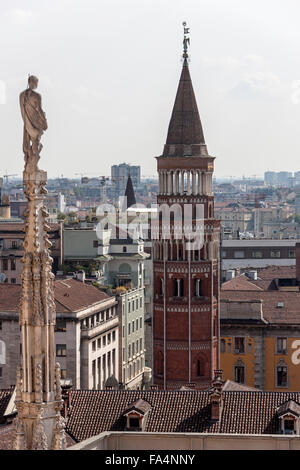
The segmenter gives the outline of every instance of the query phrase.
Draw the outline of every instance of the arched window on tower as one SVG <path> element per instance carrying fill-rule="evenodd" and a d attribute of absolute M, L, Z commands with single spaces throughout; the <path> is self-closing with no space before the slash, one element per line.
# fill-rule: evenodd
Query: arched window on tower
<path fill-rule="evenodd" d="M 178 296 L 178 286 L 177 279 L 174 279 L 173 282 L 173 296 L 176 297 Z"/>
<path fill-rule="evenodd" d="M 201 297 L 202 295 L 202 284 L 201 279 L 194 279 L 194 296 L 197 297 Z"/>
<path fill-rule="evenodd" d="M 184 295 L 184 280 L 182 279 L 174 279 L 173 282 L 173 296 L 176 297 L 183 297 Z"/>
<path fill-rule="evenodd" d="M 164 294 L 164 279 L 162 278 L 160 278 L 160 295 L 163 296 Z"/>
<path fill-rule="evenodd" d="M 179 288 L 179 296 L 182 297 L 184 296 L 184 280 L 182 279 L 180 279 Z"/>
<path fill-rule="evenodd" d="M 199 378 L 202 374 L 201 362 L 198 358 L 197 363 L 197 375 Z"/>
<path fill-rule="evenodd" d="M 156 365 L 157 375 L 163 375 L 164 364 L 163 353 L 160 351 L 158 351 L 156 361 Z"/>
<path fill-rule="evenodd" d="M 206 374 L 205 366 L 206 362 L 206 359 L 204 355 L 202 354 L 198 354 L 195 358 L 193 362 L 193 376 L 198 378 L 200 377 L 204 377 Z"/>

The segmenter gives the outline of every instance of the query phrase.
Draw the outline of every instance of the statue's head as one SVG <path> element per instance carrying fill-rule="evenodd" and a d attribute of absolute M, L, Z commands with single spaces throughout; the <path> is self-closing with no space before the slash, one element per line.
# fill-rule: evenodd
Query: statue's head
<path fill-rule="evenodd" d="M 36 76 L 30 75 L 32 76 L 29 76 L 28 80 L 28 84 L 29 88 L 33 90 L 37 88 L 38 84 L 38 78 Z"/>

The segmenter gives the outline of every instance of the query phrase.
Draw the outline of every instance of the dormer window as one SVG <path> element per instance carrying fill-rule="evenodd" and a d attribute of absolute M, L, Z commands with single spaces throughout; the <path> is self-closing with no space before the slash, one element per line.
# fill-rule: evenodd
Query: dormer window
<path fill-rule="evenodd" d="M 130 430 L 132 428 L 140 428 L 140 419 L 137 417 L 129 417 L 129 426 Z"/>
<path fill-rule="evenodd" d="M 296 424 L 295 418 L 286 418 L 284 419 L 283 420 L 283 434 L 296 434 L 295 424 Z"/>
<path fill-rule="evenodd" d="M 300 407 L 299 403 L 293 400 L 289 400 L 281 405 L 277 410 L 277 412 L 279 419 L 279 432 L 282 434 L 299 434 L 299 427 Z"/>
<path fill-rule="evenodd" d="M 123 416 L 126 418 L 126 426 L 125 430 L 130 431 L 136 432 L 137 431 L 141 431 L 145 430 L 145 426 L 148 413 L 151 408 L 150 404 L 146 401 L 142 399 L 139 399 L 131 405 L 129 407 L 125 412 Z"/>

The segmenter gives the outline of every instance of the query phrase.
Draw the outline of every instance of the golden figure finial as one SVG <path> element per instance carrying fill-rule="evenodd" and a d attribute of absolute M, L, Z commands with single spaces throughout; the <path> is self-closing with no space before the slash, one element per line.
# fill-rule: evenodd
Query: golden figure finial
<path fill-rule="evenodd" d="M 186 27 L 186 22 L 184 22 L 182 23 L 184 30 L 183 48 L 183 58 L 186 59 L 188 58 L 188 47 L 190 43 L 190 39 L 187 35 L 191 34 L 189 32 L 190 27 Z"/>

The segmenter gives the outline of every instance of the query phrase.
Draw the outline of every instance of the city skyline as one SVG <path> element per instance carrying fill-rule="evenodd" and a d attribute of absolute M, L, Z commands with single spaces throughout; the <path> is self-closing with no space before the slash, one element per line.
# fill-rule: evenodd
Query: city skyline
<path fill-rule="evenodd" d="M 42 156 L 48 169 L 49 178 L 60 175 L 69 176 L 85 167 L 91 171 L 103 167 L 101 174 L 109 174 L 110 165 L 126 160 L 131 164 L 141 164 L 144 175 L 155 175 L 155 156 L 161 155 L 169 114 L 176 86 L 176 79 L 181 67 L 182 38 L 181 23 L 186 19 L 191 31 L 190 66 L 201 119 L 205 122 L 204 133 L 211 153 L 216 156 L 216 177 L 262 174 L 268 169 L 282 171 L 282 155 L 288 155 L 284 162 L 289 172 L 297 168 L 297 155 L 300 149 L 297 137 L 297 124 L 300 110 L 299 95 L 300 65 L 297 56 L 297 41 L 299 34 L 296 23 L 299 7 L 295 1 L 273 2 L 271 11 L 268 2 L 243 2 L 243 7 L 235 0 L 225 3 L 218 1 L 188 1 L 183 5 L 177 0 L 165 3 L 130 0 L 128 9 L 120 1 L 86 2 L 84 6 L 78 1 L 44 2 L 42 6 L 35 0 L 29 0 L 25 5 L 17 0 L 4 1 L 0 20 L 2 41 L 7 46 L 1 50 L 1 61 L 7 65 L 0 79 L 0 124 L 4 130 L 0 145 L 1 154 L 9 158 L 8 173 L 22 173 L 22 152 L 15 135 L 22 135 L 22 126 L 18 114 L 17 92 L 29 72 L 40 76 L 40 88 L 51 125 L 45 140 L 45 150 Z M 18 49 L 19 61 L 13 60 Z M 52 27 L 55 21 L 55 36 Z"/>

